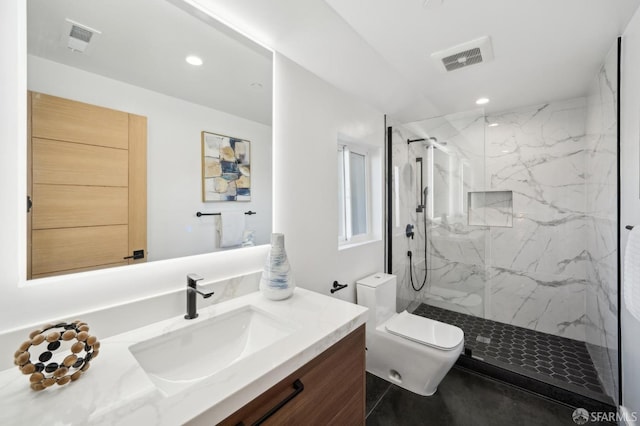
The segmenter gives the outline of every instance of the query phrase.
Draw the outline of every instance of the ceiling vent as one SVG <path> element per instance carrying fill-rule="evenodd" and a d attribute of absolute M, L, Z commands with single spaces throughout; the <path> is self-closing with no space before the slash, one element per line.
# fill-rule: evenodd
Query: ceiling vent
<path fill-rule="evenodd" d="M 490 37 L 486 36 L 434 53 L 430 56 L 438 63 L 439 68 L 446 72 L 452 71 L 473 65 L 489 61 L 493 59 L 493 54 Z"/>
<path fill-rule="evenodd" d="M 76 22 L 66 18 L 65 23 L 65 33 L 68 48 L 73 51 L 76 52 L 84 53 L 89 46 L 90 43 L 96 34 L 99 35 L 101 32 L 85 25 Z"/>

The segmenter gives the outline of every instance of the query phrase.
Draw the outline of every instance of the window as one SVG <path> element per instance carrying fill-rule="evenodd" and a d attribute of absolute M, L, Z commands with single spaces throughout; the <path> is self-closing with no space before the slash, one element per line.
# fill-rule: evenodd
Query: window
<path fill-rule="evenodd" d="M 369 176 L 370 160 L 367 150 L 356 146 L 343 144 L 338 146 L 338 177 L 339 187 L 338 191 L 339 243 L 356 243 L 369 239 L 371 234 L 370 193 Z"/>

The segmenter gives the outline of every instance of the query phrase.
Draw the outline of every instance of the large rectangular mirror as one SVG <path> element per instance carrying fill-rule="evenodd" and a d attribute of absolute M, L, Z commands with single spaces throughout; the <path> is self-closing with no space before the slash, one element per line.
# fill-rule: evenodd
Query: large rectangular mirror
<path fill-rule="evenodd" d="M 149 261 L 160 260 L 268 243 L 271 230 L 271 163 L 272 52 L 241 35 L 180 0 L 29 0 L 27 21 L 29 122 L 28 127 L 28 192 L 30 207 L 28 214 L 28 279 Z M 250 168 L 245 156 L 241 167 L 231 167 L 234 159 L 220 155 L 221 168 L 207 168 L 207 177 L 218 169 L 226 172 L 211 179 L 237 181 L 230 169 L 242 174 L 244 195 L 250 182 L 250 197 L 220 197 L 228 201 L 203 202 L 203 132 L 220 135 L 233 155 L 235 141 L 250 141 Z M 229 184 L 229 194 L 236 188 Z"/>

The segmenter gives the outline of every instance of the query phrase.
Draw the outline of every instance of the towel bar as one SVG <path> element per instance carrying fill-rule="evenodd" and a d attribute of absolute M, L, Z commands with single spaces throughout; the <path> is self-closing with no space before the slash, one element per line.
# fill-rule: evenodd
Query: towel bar
<path fill-rule="evenodd" d="M 217 216 L 222 214 L 220 212 L 216 213 L 203 213 L 198 211 L 196 214 L 197 217 L 206 216 L 210 216 L 212 215 Z M 248 215 L 253 215 L 258 213 L 252 211 L 248 211 L 243 214 Z"/>

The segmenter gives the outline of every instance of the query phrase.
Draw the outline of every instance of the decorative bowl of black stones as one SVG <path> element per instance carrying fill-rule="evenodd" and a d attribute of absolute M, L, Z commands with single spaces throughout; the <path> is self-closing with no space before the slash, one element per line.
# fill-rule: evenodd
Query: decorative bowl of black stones
<path fill-rule="evenodd" d="M 56 384 L 62 386 L 78 379 L 85 373 L 90 366 L 90 362 L 99 355 L 100 343 L 95 336 L 89 335 L 89 326 L 84 322 L 77 320 L 69 323 L 47 324 L 29 334 L 29 340 L 23 342 L 15 353 L 14 362 L 23 374 L 30 376 L 31 389 L 35 391 L 41 391 Z"/>

